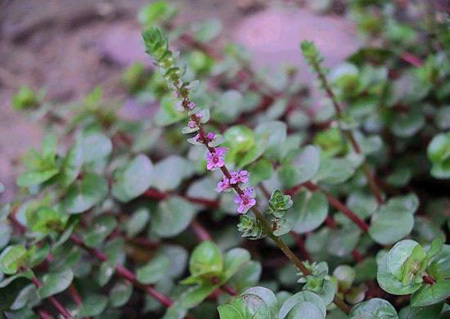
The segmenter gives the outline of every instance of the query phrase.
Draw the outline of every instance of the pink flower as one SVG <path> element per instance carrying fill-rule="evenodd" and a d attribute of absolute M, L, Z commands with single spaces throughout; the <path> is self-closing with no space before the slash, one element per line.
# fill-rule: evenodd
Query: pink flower
<path fill-rule="evenodd" d="M 246 183 L 249 180 L 248 175 L 249 177 L 248 171 L 244 170 L 237 172 L 231 172 L 231 175 L 230 184 Z"/>
<path fill-rule="evenodd" d="M 224 166 L 224 157 L 227 150 L 226 148 L 222 147 L 217 147 L 214 152 L 215 153 L 208 152 L 206 156 L 207 166 L 207 170 L 211 170 L 215 168 L 219 168 Z"/>
<path fill-rule="evenodd" d="M 250 187 L 244 190 L 242 195 L 236 195 L 234 199 L 235 203 L 238 204 L 237 212 L 240 214 L 244 214 L 245 213 L 252 207 L 256 204 L 256 200 L 252 197 L 254 197 L 254 188 Z"/>
<path fill-rule="evenodd" d="M 228 190 L 230 187 L 229 179 L 224 176 L 222 180 L 217 184 L 217 188 L 216 188 L 218 193 Z"/>
<path fill-rule="evenodd" d="M 196 104 L 194 102 L 190 101 L 189 102 L 187 105 L 187 108 L 191 110 L 193 110 L 196 106 Z"/>
<path fill-rule="evenodd" d="M 206 136 L 206 137 L 208 141 L 212 141 L 215 137 L 215 134 L 212 132 L 208 132 Z"/>
<path fill-rule="evenodd" d="M 197 125 L 195 121 L 191 120 L 189 120 L 188 123 L 188 127 L 192 129 L 196 127 L 196 125 Z"/>
<path fill-rule="evenodd" d="M 207 142 L 211 142 L 214 139 L 215 135 L 214 133 L 210 132 L 208 134 L 207 132 L 206 138 Z M 198 142 L 203 142 L 199 133 L 197 133 L 195 137 L 195 141 Z"/>

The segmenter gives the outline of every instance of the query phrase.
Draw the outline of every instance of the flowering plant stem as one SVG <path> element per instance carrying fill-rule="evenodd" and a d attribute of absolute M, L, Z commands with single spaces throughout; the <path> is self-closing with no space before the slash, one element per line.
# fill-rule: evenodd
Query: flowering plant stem
<path fill-rule="evenodd" d="M 265 218 L 260 210 L 256 206 L 252 206 L 250 209 L 256 217 L 261 223 L 268 235 L 278 247 L 286 256 L 305 276 L 310 274 L 310 272 L 300 259 L 295 255 L 282 239 L 273 234 L 271 225 L 269 223 Z M 215 148 L 209 146 L 209 141 L 206 137 L 205 131 L 198 117 L 194 114 L 192 114 L 189 119 L 195 122 L 199 130 L 198 132 L 200 141 L 207 149 L 210 153 L 215 154 Z M 337 307 L 339 307 L 343 312 L 348 314 L 350 312 L 350 308 L 339 297 L 335 296 L 334 301 Z M 225 164 L 219 168 L 223 174 L 227 179 L 231 179 L 231 175 L 226 165 Z M 244 197 L 244 192 L 237 183 L 231 186 L 239 196 Z M 188 105 L 190 101 L 187 95 L 184 95 L 183 105 Z M 181 90 L 178 86 L 177 90 Z"/>

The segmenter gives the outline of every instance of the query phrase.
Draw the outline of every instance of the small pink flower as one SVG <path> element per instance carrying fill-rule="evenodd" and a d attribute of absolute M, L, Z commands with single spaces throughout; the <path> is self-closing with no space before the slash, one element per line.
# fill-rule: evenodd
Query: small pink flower
<path fill-rule="evenodd" d="M 224 157 L 227 150 L 226 148 L 222 147 L 217 147 L 214 152 L 214 153 L 209 152 L 206 154 L 207 168 L 209 170 L 211 170 L 215 168 L 219 168 L 224 166 Z"/>
<path fill-rule="evenodd" d="M 196 104 L 194 102 L 190 101 L 189 102 L 187 105 L 187 108 L 191 110 L 193 110 L 196 106 Z"/>
<path fill-rule="evenodd" d="M 193 120 L 189 120 L 188 123 L 188 127 L 192 129 L 196 127 L 197 125 L 195 121 Z"/>
<path fill-rule="evenodd" d="M 252 197 L 254 197 L 254 191 L 252 187 L 250 187 L 244 190 L 242 195 L 236 195 L 234 199 L 235 203 L 238 204 L 237 212 L 240 214 L 244 214 L 245 213 L 252 207 L 256 204 L 256 200 Z"/>
<path fill-rule="evenodd" d="M 220 193 L 229 189 L 230 187 L 229 179 L 224 176 L 222 180 L 217 185 L 217 192 Z"/>
<path fill-rule="evenodd" d="M 248 175 L 249 177 L 248 171 L 244 170 L 237 172 L 231 172 L 231 175 L 230 184 L 246 183 L 249 180 Z"/>
<path fill-rule="evenodd" d="M 207 142 L 211 142 L 214 139 L 215 135 L 214 133 L 210 132 L 208 134 L 207 132 L 206 138 Z M 194 137 L 196 142 L 203 142 L 199 133 L 197 133 L 195 137 Z"/>

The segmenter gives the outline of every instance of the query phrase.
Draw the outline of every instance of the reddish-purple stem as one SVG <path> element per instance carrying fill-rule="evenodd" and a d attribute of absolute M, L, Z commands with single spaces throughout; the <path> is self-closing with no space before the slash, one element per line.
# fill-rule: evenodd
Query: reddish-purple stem
<path fill-rule="evenodd" d="M 171 299 L 165 296 L 152 287 L 148 285 L 143 285 L 137 282 L 135 275 L 130 271 L 124 267 L 120 265 L 115 265 L 115 273 L 119 276 L 129 281 L 136 287 L 146 292 L 150 296 L 157 300 L 161 304 L 166 307 L 170 307 L 173 303 Z M 91 248 L 86 246 L 81 239 L 74 235 L 70 235 L 70 240 L 76 245 L 86 250 L 92 255 L 98 259 L 103 262 L 107 260 L 107 256 L 97 249 Z"/>
<path fill-rule="evenodd" d="M 198 221 L 194 220 L 191 224 L 191 228 L 192 230 L 200 241 L 207 241 L 212 239 L 211 235 L 207 232 L 207 231 Z"/>
<path fill-rule="evenodd" d="M 50 314 L 45 310 L 43 309 L 37 309 L 36 312 L 40 318 L 41 319 L 50 319 L 52 318 Z"/>
<path fill-rule="evenodd" d="M 73 317 L 72 316 L 69 312 L 54 296 L 51 296 L 47 298 L 47 299 L 60 314 L 66 319 L 70 319 Z M 32 283 L 38 288 L 42 286 L 42 285 L 39 280 L 35 277 L 33 276 L 31 279 Z"/>

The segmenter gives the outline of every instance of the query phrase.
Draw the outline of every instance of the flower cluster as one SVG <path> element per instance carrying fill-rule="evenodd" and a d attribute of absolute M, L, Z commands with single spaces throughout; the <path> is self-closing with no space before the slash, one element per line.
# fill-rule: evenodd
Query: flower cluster
<path fill-rule="evenodd" d="M 174 97 L 179 100 L 175 107 L 180 111 L 186 112 L 191 116 L 187 124 L 187 128 L 183 129 L 183 133 L 187 134 L 200 131 L 189 141 L 204 144 L 208 150 L 206 154 L 206 169 L 211 170 L 223 169 L 224 175 L 223 179 L 218 183 L 217 188 L 218 192 L 224 191 L 233 187 L 237 193 L 234 200 L 238 206 L 237 211 L 241 214 L 245 213 L 256 204 L 254 188 L 239 189 L 238 184 L 248 182 L 248 172 L 244 170 L 237 172 L 232 172 L 228 175 L 226 167 L 224 170 L 225 162 L 226 148 L 210 144 L 217 138 L 213 132 L 205 133 L 200 125 L 208 122 L 209 116 L 208 110 L 204 110 L 196 111 L 197 107 L 195 103 L 189 99 L 189 93 L 192 83 L 184 82 L 181 78 L 181 70 L 176 64 L 172 53 L 168 48 L 167 41 L 162 36 L 158 30 L 152 29 L 143 34 L 146 46 L 146 51 L 155 59 L 156 64 L 160 66 L 166 79 L 169 83 L 174 92 Z"/>
<path fill-rule="evenodd" d="M 249 179 L 248 178 L 248 171 L 244 170 L 242 170 L 238 172 L 230 172 L 231 178 L 227 178 L 225 175 L 222 180 L 222 181 L 219 182 L 217 186 L 217 190 L 219 193 L 227 190 L 231 188 L 232 185 L 236 185 L 240 183 L 247 183 Z"/>
<path fill-rule="evenodd" d="M 248 171 L 243 170 L 236 172 L 230 172 L 230 178 L 224 176 L 221 181 L 217 185 L 217 189 L 218 193 L 229 190 L 232 186 L 237 185 L 240 183 L 247 183 L 249 179 L 248 177 L 249 175 Z M 238 210 L 237 208 L 238 213 L 242 214 L 249 210 L 253 206 L 257 203 L 254 198 L 254 191 L 251 187 L 246 189 L 240 194 L 236 195 L 234 200 L 238 205 Z"/>
<path fill-rule="evenodd" d="M 251 187 L 248 188 L 243 190 L 243 193 L 235 196 L 234 201 L 238 206 L 237 212 L 240 214 L 244 214 L 252 207 L 256 204 L 256 200 L 254 199 L 255 195 L 254 189 Z"/>

